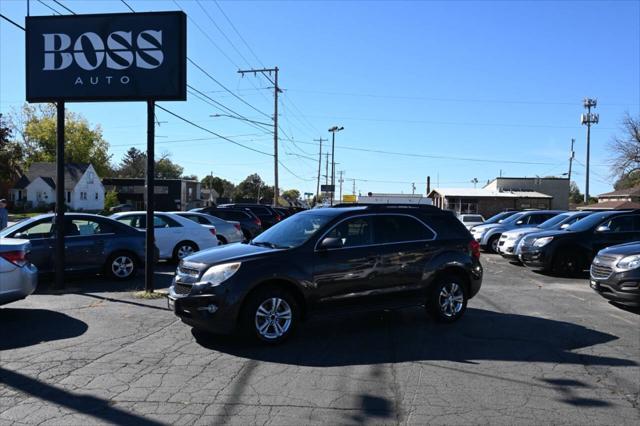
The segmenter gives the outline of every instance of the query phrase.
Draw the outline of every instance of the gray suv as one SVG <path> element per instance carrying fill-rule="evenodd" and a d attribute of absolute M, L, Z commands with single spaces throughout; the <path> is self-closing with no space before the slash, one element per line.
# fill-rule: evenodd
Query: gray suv
<path fill-rule="evenodd" d="M 543 210 L 541 211 L 525 211 L 514 214 L 503 221 L 498 223 L 475 226 L 471 231 L 474 238 L 480 245 L 483 249 L 497 254 L 499 240 L 502 233 L 520 227 L 534 227 L 563 212 L 555 210 Z"/>

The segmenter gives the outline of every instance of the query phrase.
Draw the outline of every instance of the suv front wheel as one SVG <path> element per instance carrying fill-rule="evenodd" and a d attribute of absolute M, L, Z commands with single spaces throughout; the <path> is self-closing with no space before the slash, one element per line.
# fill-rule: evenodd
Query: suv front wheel
<path fill-rule="evenodd" d="M 464 285 L 460 278 L 454 275 L 446 275 L 436 282 L 433 286 L 428 296 L 427 305 L 428 312 L 436 321 L 448 323 L 454 322 L 463 316 L 467 306 L 467 293 Z"/>
<path fill-rule="evenodd" d="M 270 344 L 277 344 L 288 338 L 293 332 L 299 320 L 299 310 L 298 305 L 295 299 L 289 292 L 282 288 L 275 286 L 270 286 L 259 290 L 251 295 L 247 303 L 244 318 L 246 331 L 255 338 L 262 342 Z"/>

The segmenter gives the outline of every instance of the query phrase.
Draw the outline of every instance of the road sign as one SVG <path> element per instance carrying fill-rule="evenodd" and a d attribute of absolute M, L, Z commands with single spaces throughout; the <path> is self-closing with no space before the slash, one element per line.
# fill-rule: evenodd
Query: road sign
<path fill-rule="evenodd" d="M 83 101 L 111 101 L 186 100 L 186 15 L 182 12 L 151 12 L 147 13 L 103 14 L 51 16 L 26 16 L 26 97 L 29 102 Z"/>
<path fill-rule="evenodd" d="M 324 192 L 335 192 L 335 185 L 321 185 L 321 191 Z"/>
<path fill-rule="evenodd" d="M 356 196 L 357 195 L 348 195 L 344 194 L 343 197 L 342 201 L 346 203 L 354 203 L 357 201 Z"/>

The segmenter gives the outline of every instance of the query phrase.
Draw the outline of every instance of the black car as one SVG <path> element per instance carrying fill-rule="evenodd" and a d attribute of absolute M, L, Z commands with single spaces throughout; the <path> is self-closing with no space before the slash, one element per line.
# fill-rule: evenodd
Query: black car
<path fill-rule="evenodd" d="M 607 299 L 622 304 L 630 306 L 640 306 L 640 241 L 614 246 L 600 251 L 594 259 L 591 266 L 590 273 L 591 280 L 590 282 L 591 288 Z"/>
<path fill-rule="evenodd" d="M 275 343 L 282 341 L 295 329 L 299 321 L 312 313 L 346 311 L 424 304 L 436 320 L 446 322 L 458 320 L 465 311 L 467 303 L 480 289 L 483 271 L 479 258 L 479 247 L 453 213 L 430 206 L 377 206 L 315 209 L 299 213 L 281 222 L 246 244 L 229 245 L 190 256 L 181 262 L 169 292 L 169 304 L 184 322 L 196 328 L 218 333 L 230 333 L 239 329 L 264 342 Z"/>
<path fill-rule="evenodd" d="M 279 222 L 284 218 L 272 207 L 267 205 L 260 204 L 240 203 L 236 203 L 234 204 L 223 204 L 218 206 L 219 209 L 230 208 L 236 208 L 234 209 L 243 208 L 248 209 L 257 216 L 261 220 L 263 229 L 267 229 Z"/>
<path fill-rule="evenodd" d="M 633 211 L 617 211 L 595 212 L 575 223 L 563 230 L 556 230 L 531 234 L 525 237 L 520 247 L 520 259 L 525 265 L 564 275 L 575 275 L 587 269 L 598 251 L 610 246 L 640 240 L 640 210 Z"/>
<path fill-rule="evenodd" d="M 239 221 L 245 240 L 250 240 L 261 233 L 263 231 L 262 222 L 251 210 L 243 208 L 218 208 L 216 206 L 194 209 L 194 211 L 211 215 L 227 221 Z"/>
<path fill-rule="evenodd" d="M 102 273 L 119 280 L 131 279 L 144 264 L 145 250 L 145 234 L 131 227 L 106 217 L 90 214 L 68 213 L 65 217 L 65 272 Z M 30 261 L 37 266 L 39 272 L 44 274 L 53 272 L 55 263 L 55 233 L 54 214 L 45 214 L 20 222 L 0 232 L 1 238 L 11 238 L 28 239 L 31 243 Z"/>

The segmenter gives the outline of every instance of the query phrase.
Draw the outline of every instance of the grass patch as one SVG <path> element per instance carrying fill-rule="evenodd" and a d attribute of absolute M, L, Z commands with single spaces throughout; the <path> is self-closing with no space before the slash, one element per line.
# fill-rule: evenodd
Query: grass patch
<path fill-rule="evenodd" d="M 166 298 L 167 294 L 166 290 L 157 290 L 153 292 L 139 291 L 137 291 L 133 293 L 133 297 L 139 299 L 144 299 L 149 300 Z"/>

